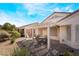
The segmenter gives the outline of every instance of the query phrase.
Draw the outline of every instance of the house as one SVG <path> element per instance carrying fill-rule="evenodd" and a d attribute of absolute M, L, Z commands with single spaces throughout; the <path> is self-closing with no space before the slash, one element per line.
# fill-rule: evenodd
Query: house
<path fill-rule="evenodd" d="M 79 49 L 79 10 L 76 11 L 72 13 L 68 12 L 55 12 L 51 15 L 46 18 L 43 22 L 39 23 L 35 23 L 20 27 L 20 29 L 24 29 L 23 32 L 24 32 L 24 36 L 27 37 L 32 38 L 37 35 L 40 35 L 42 37 L 47 36 L 48 41 L 48 45 L 47 45 L 49 50 L 50 46 L 50 42 L 51 38 L 53 40 L 58 40 L 60 43 L 65 44 L 73 48 L 78 49 Z"/>
<path fill-rule="evenodd" d="M 38 23 L 33 23 L 31 24 L 30 24 L 19 27 L 19 32 L 21 32 L 21 35 L 22 37 L 31 38 L 33 37 L 35 33 L 34 34 L 33 31 L 35 32 L 36 28 L 36 25 L 37 27 Z"/>

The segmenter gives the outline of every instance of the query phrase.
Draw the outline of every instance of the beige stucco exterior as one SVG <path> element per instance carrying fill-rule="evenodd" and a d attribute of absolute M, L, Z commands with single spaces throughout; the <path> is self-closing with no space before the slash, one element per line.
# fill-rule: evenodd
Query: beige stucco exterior
<path fill-rule="evenodd" d="M 57 40 L 59 40 L 61 44 L 65 44 L 73 48 L 79 49 L 79 10 L 77 11 L 76 11 L 72 13 L 58 12 L 53 13 L 53 14 L 46 18 L 43 22 L 39 23 L 34 23 L 27 26 L 23 27 L 25 31 L 24 30 L 25 36 L 26 37 L 33 37 L 37 35 L 40 35 L 42 37 L 47 36 L 48 40 L 48 48 L 50 48 L 50 39 Z"/>
<path fill-rule="evenodd" d="M 60 35 L 60 39 L 62 42 L 63 38 L 65 41 L 60 43 L 64 43 L 74 48 L 79 49 L 79 30 L 78 32 L 79 28 L 78 29 L 79 25 L 78 27 L 79 24 L 79 11 L 75 13 L 67 18 L 62 20 L 63 21 L 61 21 L 56 24 L 60 26 L 60 32 L 61 30 Z M 66 27 L 66 25 L 70 25 L 71 29 L 71 33 L 70 31 L 71 35 L 67 35 L 67 31 L 66 33 L 67 30 L 65 29 Z M 71 37 L 71 40 L 67 40 L 68 36 Z M 64 27 L 65 27 L 65 28 L 64 29 Z M 68 34 L 69 34 L 69 33 L 68 32 Z"/>

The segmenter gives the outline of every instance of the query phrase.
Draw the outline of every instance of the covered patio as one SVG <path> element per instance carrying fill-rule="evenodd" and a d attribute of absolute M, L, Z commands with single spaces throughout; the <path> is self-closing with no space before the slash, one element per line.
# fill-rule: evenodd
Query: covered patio
<path fill-rule="evenodd" d="M 34 38 L 38 35 L 41 37 L 39 38 L 43 38 L 47 37 L 47 48 L 50 49 L 50 43 L 51 41 L 49 40 L 55 40 L 59 41 L 59 26 L 57 26 L 54 24 L 41 24 L 35 27 L 27 27 L 24 29 L 24 33 L 27 35 L 24 37 L 29 38 Z"/>

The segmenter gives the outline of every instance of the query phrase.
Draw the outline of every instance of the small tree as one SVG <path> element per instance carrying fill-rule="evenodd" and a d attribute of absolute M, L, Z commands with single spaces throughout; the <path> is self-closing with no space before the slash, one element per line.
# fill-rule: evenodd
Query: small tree
<path fill-rule="evenodd" d="M 21 34 L 17 31 L 12 31 L 10 32 L 11 34 L 11 43 L 14 43 L 15 42 L 15 38 L 16 40 L 19 36 L 20 37 Z"/>
<path fill-rule="evenodd" d="M 11 24 L 9 23 L 5 23 L 2 27 L 2 29 L 6 30 L 8 30 L 6 31 L 11 30 Z"/>
<path fill-rule="evenodd" d="M 3 29 L 7 31 L 11 31 L 16 30 L 16 29 L 15 25 L 11 25 L 10 23 L 6 23 L 2 26 L 2 30 Z"/>
<path fill-rule="evenodd" d="M 10 37 L 11 43 L 14 43 L 15 39 L 21 36 L 20 35 L 20 34 L 17 30 L 16 26 L 9 23 L 5 23 L 5 25 L 4 23 L 2 27 L 1 25 L 1 29 L 6 31 L 10 34 L 12 35 Z"/>
<path fill-rule="evenodd" d="M 15 25 L 11 25 L 11 27 L 12 31 L 17 30 Z"/>

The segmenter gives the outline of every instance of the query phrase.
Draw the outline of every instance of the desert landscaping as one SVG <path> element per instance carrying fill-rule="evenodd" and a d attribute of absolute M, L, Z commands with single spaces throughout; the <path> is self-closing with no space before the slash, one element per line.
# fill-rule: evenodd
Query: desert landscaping
<path fill-rule="evenodd" d="M 7 42 L 0 43 L 0 55 L 9 56 L 13 50 L 16 46 L 16 43 L 12 44 L 10 44 L 10 41 L 5 41 Z"/>

